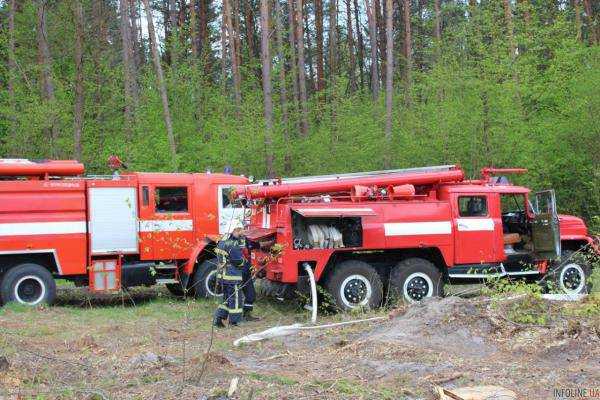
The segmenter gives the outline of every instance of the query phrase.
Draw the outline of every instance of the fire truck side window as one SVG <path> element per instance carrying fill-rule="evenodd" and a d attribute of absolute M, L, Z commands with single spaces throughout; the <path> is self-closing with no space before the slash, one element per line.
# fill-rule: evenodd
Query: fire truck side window
<path fill-rule="evenodd" d="M 486 197 L 482 196 L 462 196 L 458 198 L 459 208 L 459 215 L 462 217 L 472 217 L 487 216 L 488 213 L 487 208 L 487 204 Z"/>
<path fill-rule="evenodd" d="M 188 196 L 186 187 L 159 187 L 155 189 L 156 212 L 159 213 L 188 212 Z"/>

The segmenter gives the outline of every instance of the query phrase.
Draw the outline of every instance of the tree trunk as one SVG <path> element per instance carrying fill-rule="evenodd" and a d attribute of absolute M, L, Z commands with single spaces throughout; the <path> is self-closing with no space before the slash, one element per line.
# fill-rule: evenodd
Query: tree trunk
<path fill-rule="evenodd" d="M 583 0 L 585 13 L 587 18 L 590 41 L 590 44 L 599 44 L 599 28 L 595 26 L 595 18 L 590 0 Z"/>
<path fill-rule="evenodd" d="M 80 0 L 74 0 L 75 31 L 75 70 L 76 74 L 75 81 L 74 123 L 74 158 L 80 161 L 82 160 L 82 144 L 81 142 L 84 118 L 83 112 L 84 104 L 84 82 L 83 59 L 84 33 L 84 17 L 83 8 Z"/>
<path fill-rule="evenodd" d="M 290 138 L 289 131 L 287 96 L 286 79 L 283 33 L 283 29 L 281 20 L 282 16 L 281 6 L 279 0 L 275 0 L 275 24 L 278 59 L 280 63 L 279 70 L 279 79 L 280 83 L 279 90 L 279 95 L 281 107 L 283 131 L 285 149 L 284 160 L 284 170 L 285 174 L 291 173 L 291 163 L 290 146 L 289 142 Z"/>
<path fill-rule="evenodd" d="M 412 44 L 410 6 L 410 0 L 403 0 L 404 32 L 404 50 L 405 66 L 404 70 L 405 92 L 405 99 L 406 105 L 410 103 L 411 74 L 412 66 Z"/>
<path fill-rule="evenodd" d="M 255 32 L 254 23 L 254 19 L 253 0 L 245 0 L 244 3 L 244 20 L 246 32 L 246 38 L 248 49 L 248 54 L 249 58 L 253 58 L 257 55 L 255 42 L 254 41 Z"/>
<path fill-rule="evenodd" d="M 129 16 L 131 31 L 131 40 L 133 59 L 134 64 L 137 70 L 140 68 L 142 61 L 141 56 L 142 52 L 139 37 L 141 29 L 138 29 L 138 17 L 136 7 L 136 0 L 129 0 Z"/>
<path fill-rule="evenodd" d="M 16 7 L 15 0 L 9 0 L 8 8 L 8 55 L 7 53 L 8 61 L 8 79 L 7 86 L 10 108 L 10 139 L 14 141 L 11 145 L 13 149 L 18 142 L 17 139 L 16 112 L 15 82 L 16 70 L 15 45 L 15 34 L 14 23 Z"/>
<path fill-rule="evenodd" d="M 512 11 L 511 7 L 510 0 L 503 0 L 504 11 L 507 33 L 509 44 L 509 55 L 513 61 L 516 59 L 517 53 L 514 35 L 514 28 L 513 24 Z"/>
<path fill-rule="evenodd" d="M 183 33 L 179 35 L 181 45 L 185 44 L 186 40 L 185 35 L 183 34 L 187 13 L 188 4 L 187 6 L 187 0 L 179 0 L 178 21 L 177 20 L 178 31 Z"/>
<path fill-rule="evenodd" d="M 230 15 L 232 19 L 230 26 L 232 26 L 233 30 L 233 35 L 232 39 L 234 40 L 235 46 L 234 46 L 237 59 L 238 72 L 239 72 L 239 68 L 242 64 L 242 53 L 241 38 L 240 31 L 241 33 L 240 8 L 240 4 L 239 0 L 230 0 L 234 3 L 228 8 L 233 12 Z M 241 83 L 241 77 L 240 80 Z"/>
<path fill-rule="evenodd" d="M 351 0 L 346 0 L 346 8 L 347 30 L 347 42 L 349 57 L 348 74 L 349 84 L 349 88 L 350 92 L 354 92 L 357 88 L 356 77 L 355 70 L 356 72 L 356 56 L 354 46 L 354 42 L 352 21 Z"/>
<path fill-rule="evenodd" d="M 226 63 L 228 53 L 227 38 L 226 19 L 224 11 L 222 14 L 221 33 L 221 58 L 220 56 L 221 64 L 221 80 L 223 92 L 224 94 L 227 82 L 227 61 Z"/>
<path fill-rule="evenodd" d="M 120 8 L 122 45 L 124 78 L 125 102 L 124 110 L 126 122 L 125 127 L 129 144 L 133 138 L 133 130 L 135 123 L 135 111 L 138 105 L 138 93 L 136 77 L 136 71 L 133 59 L 130 28 L 129 26 L 128 5 L 127 0 L 120 0 Z"/>
<path fill-rule="evenodd" d="M 576 37 L 577 41 L 582 42 L 583 42 L 582 28 L 581 13 L 579 0 L 573 0 L 574 11 L 575 15 Z"/>
<path fill-rule="evenodd" d="M 308 92 L 314 91 L 314 87 L 315 87 L 314 83 L 313 52 L 311 40 L 311 35 L 308 18 L 308 11 L 307 13 L 303 13 L 303 17 L 305 30 L 306 44 L 306 48 L 307 54 L 306 58 L 308 69 L 308 74 L 307 78 L 308 82 Z"/>
<path fill-rule="evenodd" d="M 168 1 L 169 13 L 169 22 L 171 35 L 173 35 L 177 36 L 177 30 L 178 26 L 177 21 L 178 17 L 177 8 L 177 4 L 176 0 L 170 0 Z"/>
<path fill-rule="evenodd" d="M 265 163 L 267 178 L 274 178 L 273 159 L 273 142 L 272 138 L 273 124 L 273 106 L 272 97 L 271 74 L 271 59 L 269 49 L 269 36 L 270 31 L 269 26 L 269 0 L 260 0 L 261 46 L 262 80 L 264 103 L 265 133 L 264 142 L 266 154 Z"/>
<path fill-rule="evenodd" d="M 360 12 L 358 0 L 353 0 L 354 6 L 354 14 L 355 24 L 357 32 L 358 46 L 358 57 L 359 69 L 360 83 L 362 89 L 364 86 L 364 44 L 361 25 L 359 16 Z"/>
<path fill-rule="evenodd" d="M 317 75 L 316 90 L 321 91 L 325 88 L 324 72 L 324 48 L 323 43 L 324 39 L 323 30 L 323 0 L 315 0 L 315 16 L 316 50 L 316 65 Z"/>
<path fill-rule="evenodd" d="M 165 42 L 167 51 L 165 55 L 167 59 L 168 64 L 172 64 L 176 63 L 178 56 L 177 51 L 178 43 L 177 45 L 178 40 L 177 17 L 178 17 L 177 10 L 177 4 L 176 0 L 168 0 L 167 7 L 168 23 L 166 19 L 164 22 L 165 26 Z"/>
<path fill-rule="evenodd" d="M 381 8 L 381 4 L 380 0 L 372 0 L 373 2 L 374 13 L 373 14 L 375 20 L 377 36 L 376 41 L 378 50 L 377 54 L 378 54 L 379 71 L 381 75 L 382 84 L 385 78 L 384 75 L 386 70 L 385 65 L 385 45 L 386 41 L 385 36 L 385 22 L 382 16 Z"/>
<path fill-rule="evenodd" d="M 369 35 L 371 51 L 371 86 L 373 99 L 377 101 L 379 97 L 379 82 L 377 48 L 377 31 L 376 22 L 374 17 L 375 13 L 374 7 L 369 3 L 369 0 L 365 0 L 365 6 L 368 20 L 369 30 Z"/>
<path fill-rule="evenodd" d="M 199 52 L 203 54 L 206 58 L 210 49 L 208 48 L 209 44 L 208 25 L 208 14 L 209 10 L 210 0 L 199 0 L 198 18 L 199 20 L 199 39 L 198 37 Z"/>
<path fill-rule="evenodd" d="M 190 39 L 192 56 L 195 60 L 198 56 L 198 30 L 197 11 L 196 6 L 197 0 L 190 0 L 190 19 L 189 23 Z"/>
<path fill-rule="evenodd" d="M 386 112 L 385 135 L 386 144 L 385 149 L 384 168 L 390 168 L 391 164 L 392 127 L 393 87 L 393 50 L 394 46 L 393 39 L 393 5 L 392 0 L 385 0 L 386 8 Z"/>
<path fill-rule="evenodd" d="M 333 83 L 337 74 L 337 57 L 338 53 L 337 36 L 337 0 L 329 0 L 329 67 L 330 79 Z"/>
<path fill-rule="evenodd" d="M 330 121 L 332 146 L 335 146 L 339 139 L 337 119 L 337 77 L 339 73 L 338 66 L 339 49 L 338 42 L 338 28 L 337 17 L 338 11 L 337 4 L 337 0 L 329 0 L 329 71 L 330 89 L 329 93 L 330 111 Z"/>
<path fill-rule="evenodd" d="M 434 0 L 435 23 L 434 26 L 434 35 L 439 44 L 440 40 L 441 42 L 441 17 L 440 0 Z"/>
<path fill-rule="evenodd" d="M 300 100 L 298 78 L 296 48 L 296 37 L 294 4 L 294 0 L 287 0 L 288 12 L 288 36 L 290 55 L 290 69 L 292 84 L 293 95 L 292 108 L 293 115 L 297 115 L 298 107 Z M 297 117 L 295 120 L 296 132 L 301 132 L 300 120 Z"/>
<path fill-rule="evenodd" d="M 177 28 L 177 9 L 176 0 L 170 0 L 168 1 L 169 13 L 169 18 L 170 30 L 172 34 L 176 32 Z"/>
<path fill-rule="evenodd" d="M 159 90 L 163 108 L 163 115 L 166 128 L 168 141 L 170 145 L 172 169 L 176 171 L 178 169 L 177 150 L 173 129 L 166 88 L 160 57 L 157 46 L 157 39 L 154 27 L 152 14 L 149 3 L 149 0 L 142 0 L 146 11 L 146 16 L 148 28 L 148 33 L 152 56 Z"/>
<path fill-rule="evenodd" d="M 105 12 L 106 5 L 104 0 L 92 1 L 92 19 L 91 30 L 96 33 L 91 39 L 93 40 L 91 47 L 91 51 L 94 75 L 94 86 L 92 104 L 100 104 L 104 99 L 103 91 L 107 77 L 104 73 L 104 65 L 106 65 L 105 56 L 106 47 L 110 40 L 108 35 L 106 11 Z M 93 107 L 90 111 L 97 125 L 102 126 L 105 122 L 105 117 L 104 110 L 100 107 Z M 98 146 L 103 149 L 104 143 L 107 133 L 101 130 L 97 136 Z"/>
<path fill-rule="evenodd" d="M 239 52 L 236 46 L 236 37 L 232 23 L 232 18 L 230 4 L 229 0 L 223 0 L 223 11 L 225 19 L 225 24 L 228 37 L 232 68 L 232 72 L 234 85 L 234 96 L 237 116 L 240 117 L 241 109 L 241 78 L 239 69 L 238 58 Z"/>
<path fill-rule="evenodd" d="M 303 8 L 302 4 L 302 0 L 296 0 L 295 21 L 298 56 L 298 84 L 300 100 L 301 116 L 300 130 L 301 136 L 306 137 L 308 136 L 308 116 L 307 95 L 305 73 L 304 48 L 304 38 L 302 18 L 302 12 Z"/>
<path fill-rule="evenodd" d="M 47 0 L 37 0 L 37 31 L 38 53 L 38 60 L 41 70 L 41 75 L 40 79 L 43 99 L 47 102 L 51 104 L 51 115 L 48 122 L 48 129 L 46 129 L 50 142 L 50 148 L 53 158 L 57 156 L 56 142 L 59 134 L 54 108 L 55 98 L 54 86 L 52 76 L 52 61 L 47 38 L 46 19 L 46 12 Z"/>

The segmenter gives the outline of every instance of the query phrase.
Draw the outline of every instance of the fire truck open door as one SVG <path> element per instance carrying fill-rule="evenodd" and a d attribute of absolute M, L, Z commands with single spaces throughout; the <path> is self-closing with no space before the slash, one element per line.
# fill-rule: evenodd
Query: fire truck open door
<path fill-rule="evenodd" d="M 532 224 L 532 238 L 535 256 L 539 259 L 555 259 L 559 257 L 561 252 L 559 221 L 556 206 L 555 194 L 553 190 L 546 190 L 535 194 L 533 205 L 534 217 Z"/>

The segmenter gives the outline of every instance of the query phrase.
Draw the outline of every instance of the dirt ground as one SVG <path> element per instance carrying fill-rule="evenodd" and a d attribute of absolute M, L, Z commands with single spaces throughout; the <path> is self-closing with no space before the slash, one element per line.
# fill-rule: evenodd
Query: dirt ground
<path fill-rule="evenodd" d="M 554 388 L 600 388 L 600 302 L 567 303 L 549 302 L 524 296 L 462 298 L 453 296 L 391 310 L 319 316 L 319 324 L 385 315 L 385 320 L 316 331 L 304 331 L 296 335 L 235 347 L 231 343 L 241 336 L 275 326 L 308 321 L 308 312 L 295 304 L 283 304 L 263 298 L 256 308 L 263 320 L 212 332 L 210 324 L 215 302 L 177 299 L 161 288 L 138 289 L 127 294 L 93 297 L 82 290 L 62 286 L 57 306 L 33 309 L 11 305 L 0 308 L 0 399 L 224 399 L 232 379 L 239 378 L 234 399 L 435 399 L 434 386 L 500 385 L 516 391 L 521 399 L 554 399 Z"/>

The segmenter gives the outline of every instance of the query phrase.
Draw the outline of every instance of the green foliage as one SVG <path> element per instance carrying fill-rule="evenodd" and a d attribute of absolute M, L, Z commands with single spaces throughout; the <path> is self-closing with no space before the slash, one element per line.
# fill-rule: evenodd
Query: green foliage
<path fill-rule="evenodd" d="M 512 321 L 519 324 L 544 325 L 548 323 L 548 304 L 539 297 L 535 296 L 526 296 L 520 301 L 512 303 L 507 307 L 507 318 Z"/>
<path fill-rule="evenodd" d="M 591 264 L 592 266 L 592 272 L 589 278 L 589 284 L 591 288 L 591 293 L 597 297 L 600 296 L 600 262 L 599 257 L 596 256 L 595 261 L 595 263 Z"/>
<path fill-rule="evenodd" d="M 574 307 L 567 309 L 567 314 L 572 315 L 579 317 L 585 317 L 589 318 L 600 317 L 600 293 L 596 292 L 585 298 L 582 302 L 578 304 Z"/>
<path fill-rule="evenodd" d="M 274 78 L 275 127 L 273 148 L 265 150 L 261 87 L 256 73 L 258 60 L 245 58 L 242 68 L 242 105 L 237 118 L 229 76 L 222 77 L 216 51 L 207 57 L 208 65 L 183 54 L 176 63 L 163 63 L 178 149 L 178 163 L 181 171 L 222 170 L 225 165 L 233 166 L 236 173 L 264 177 L 266 151 L 275 154 L 275 170 L 280 176 L 382 169 L 385 151 L 392 153 L 392 168 L 458 162 L 474 177 L 482 166 L 519 166 L 529 168 L 529 174 L 515 180 L 536 189 L 555 188 L 561 212 L 584 216 L 594 232 L 600 231 L 600 95 L 600 47 L 576 42 L 572 10 L 541 2 L 533 6 L 520 5 L 514 16 L 518 56 L 511 58 L 501 2 L 482 2 L 471 15 L 463 2 L 443 2 L 442 14 L 444 30 L 441 43 L 432 42 L 432 17 L 413 18 L 415 65 L 410 86 L 401 80 L 403 64 L 396 65 L 392 143 L 383 140 L 384 101 L 373 102 L 366 85 L 353 93 L 348 92 L 348 77 L 342 74 L 327 91 L 326 101 L 313 92 L 309 98 L 309 137 L 300 137 L 297 126 L 300 117 L 297 105 L 287 101 L 289 123 L 285 125 L 278 95 L 281 82 Z M 118 154 L 134 170 L 168 170 L 171 164 L 161 105 L 151 64 L 140 64 L 137 78 L 141 93 L 134 126 L 127 126 L 123 115 L 124 101 L 118 10 L 109 7 L 107 29 L 110 42 L 102 42 L 91 23 L 86 26 L 84 67 L 85 79 L 85 107 L 82 160 L 90 173 L 105 173 L 107 155 Z M 5 89 L 0 94 L 0 156 L 5 157 L 73 157 L 73 115 L 75 70 L 73 60 L 74 24 L 69 2 L 50 2 L 47 21 L 56 99 L 52 104 L 42 100 L 39 87 L 40 68 L 37 62 L 36 9 L 33 1 L 25 1 L 16 16 L 17 71 L 14 108 Z M 44 128 L 52 118 L 59 126 L 59 141 L 50 147 Z M 0 58 L 7 59 L 7 29 L 4 23 L 0 32 Z M 213 47 L 218 47 L 218 25 L 211 26 Z M 91 20 L 92 1 L 84 1 L 86 19 Z M 0 81 L 7 82 L 7 64 L 0 66 Z M 529 7 L 531 21 L 526 24 L 521 7 Z M 288 101 L 293 74 L 287 74 Z M 402 39 L 402 26 L 396 26 L 398 44 Z M 345 30 L 340 26 L 340 43 L 344 43 Z M 348 63 L 347 55 L 341 54 L 340 63 Z M 8 2 L 2 2 L 0 8 L 4 15 Z M 286 158 L 290 160 L 291 170 L 285 170 Z M 273 77 L 282 65 L 276 61 Z"/>
<path fill-rule="evenodd" d="M 497 278 L 490 279 L 486 286 L 484 293 L 492 297 L 492 307 L 496 313 L 511 322 L 518 325 L 546 325 L 548 322 L 548 305 L 541 297 L 542 291 L 542 287 L 536 283 L 528 283 L 524 281 L 511 281 L 507 279 Z"/>
<path fill-rule="evenodd" d="M 489 278 L 486 283 L 485 289 L 483 291 L 484 295 L 501 298 L 507 295 L 524 295 L 536 297 L 541 297 L 543 289 L 538 283 L 528 283 L 522 280 L 512 281 L 510 279 L 502 278 Z"/>

